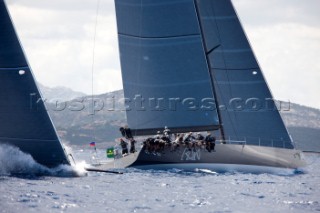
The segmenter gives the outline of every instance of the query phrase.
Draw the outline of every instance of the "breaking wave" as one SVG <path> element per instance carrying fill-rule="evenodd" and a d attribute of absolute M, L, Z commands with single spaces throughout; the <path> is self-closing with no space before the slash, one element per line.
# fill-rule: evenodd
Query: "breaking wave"
<path fill-rule="evenodd" d="M 86 175 L 86 171 L 84 169 L 84 165 L 78 164 L 78 166 L 74 167 L 67 165 L 60 165 L 54 168 L 49 168 L 42 165 L 38 163 L 33 159 L 31 155 L 23 152 L 18 148 L 11 145 L 2 144 L 0 147 L 0 176 L 45 176 L 68 177 L 77 177 Z"/>

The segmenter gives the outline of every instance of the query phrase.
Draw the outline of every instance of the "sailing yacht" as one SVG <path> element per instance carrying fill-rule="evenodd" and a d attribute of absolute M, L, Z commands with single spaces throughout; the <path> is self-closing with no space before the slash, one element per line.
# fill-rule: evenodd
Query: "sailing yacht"
<path fill-rule="evenodd" d="M 17 147 L 22 151 L 29 154 L 40 164 L 50 167 L 55 167 L 61 164 L 70 164 L 65 151 L 61 144 L 51 120 L 47 112 L 42 98 L 20 43 L 4 1 L 0 0 L 0 89 L 0 145 L 9 145 Z"/>
<path fill-rule="evenodd" d="M 181 147 L 173 152 L 171 148 L 167 147 L 158 154 L 149 153 L 144 145 L 140 151 L 120 159 L 120 165 L 126 167 L 149 168 L 153 169 L 158 168 L 168 169 L 173 168 L 200 168 L 220 170 L 261 171 L 286 168 L 294 169 L 304 166 L 304 161 L 301 152 L 295 148 L 277 108 L 275 102 L 234 8 L 231 0 L 115 0 L 121 66 L 128 126 L 134 136 L 155 135 L 157 131 L 162 131 L 166 125 L 174 133 L 197 132 L 211 131 L 221 142 L 216 145 L 215 152 L 209 152 L 205 149 Z"/>

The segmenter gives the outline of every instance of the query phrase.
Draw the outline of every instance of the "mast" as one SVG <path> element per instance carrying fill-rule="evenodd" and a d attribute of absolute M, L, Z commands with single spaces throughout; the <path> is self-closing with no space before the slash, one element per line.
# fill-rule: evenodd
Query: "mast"
<path fill-rule="evenodd" d="M 217 98 L 216 90 L 213 78 L 211 71 L 211 63 L 209 59 L 208 55 L 217 48 L 221 46 L 219 45 L 218 45 L 209 50 L 208 52 L 205 46 L 205 39 L 203 35 L 203 28 L 202 24 L 200 20 L 200 15 L 199 17 L 200 12 L 196 0 L 194 0 L 194 4 L 196 12 L 197 20 L 199 24 L 200 31 L 203 45 L 203 48 L 205 52 L 205 55 L 209 73 L 210 78 L 213 92 L 214 97 L 217 111 L 219 122 L 220 123 L 219 127 L 223 143 L 225 142 L 225 136 L 224 129 L 223 127 L 221 114 L 218 101 Z"/>

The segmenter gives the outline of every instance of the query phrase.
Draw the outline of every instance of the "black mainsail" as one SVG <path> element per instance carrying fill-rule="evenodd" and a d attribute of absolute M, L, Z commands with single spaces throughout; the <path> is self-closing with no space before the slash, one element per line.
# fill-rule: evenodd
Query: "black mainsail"
<path fill-rule="evenodd" d="M 0 144 L 10 144 L 16 146 L 24 152 L 31 154 L 34 159 L 39 163 L 49 167 L 53 167 L 62 164 L 69 164 L 64 150 L 59 140 L 53 125 L 46 110 L 45 106 L 35 82 L 33 75 L 24 54 L 7 9 L 3 0 L 0 3 L 0 88 L 0 124 Z"/>
<path fill-rule="evenodd" d="M 288 148 L 293 148 L 291 139 L 281 118 L 269 89 L 232 4 L 231 0 L 115 0 L 119 39 L 120 54 L 124 91 L 127 103 L 127 118 L 129 126 L 136 130 L 137 135 L 148 134 L 154 134 L 156 130 L 167 126 L 177 132 L 211 130 L 221 127 L 224 140 L 246 141 L 247 144 Z M 182 107 L 171 109 L 169 99 L 175 99 L 180 100 L 173 103 L 178 105 L 182 103 Z M 198 104 L 188 103 L 188 99 L 196 100 Z M 183 107 L 183 101 L 187 102 L 187 109 Z M 211 108 L 206 106 L 208 98 L 210 103 Z"/>
<path fill-rule="evenodd" d="M 218 128 L 219 123 L 209 73 L 200 30 L 193 2 L 189 0 L 172 0 L 152 1 L 140 0 L 136 1 L 128 0 L 115 0 L 119 38 L 119 42 L 122 76 L 127 108 L 127 122 L 135 135 L 153 134 L 167 126 L 174 132 L 213 130 Z"/>

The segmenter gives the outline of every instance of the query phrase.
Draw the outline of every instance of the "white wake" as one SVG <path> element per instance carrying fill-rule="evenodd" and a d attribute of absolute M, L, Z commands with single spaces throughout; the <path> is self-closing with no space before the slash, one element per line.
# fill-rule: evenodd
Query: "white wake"
<path fill-rule="evenodd" d="M 54 168 L 49 168 L 42 165 L 38 163 L 34 160 L 30 154 L 27 154 L 21 151 L 16 147 L 10 145 L 2 144 L 0 146 L 0 176 L 19 175 L 25 175 L 46 176 L 69 177 L 75 177 L 87 175 L 81 164 L 75 167 L 67 165 L 61 165 Z"/>

